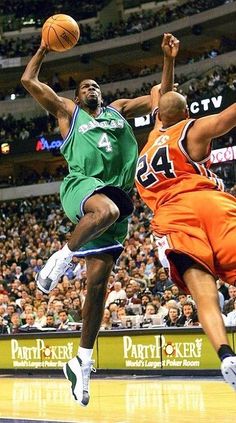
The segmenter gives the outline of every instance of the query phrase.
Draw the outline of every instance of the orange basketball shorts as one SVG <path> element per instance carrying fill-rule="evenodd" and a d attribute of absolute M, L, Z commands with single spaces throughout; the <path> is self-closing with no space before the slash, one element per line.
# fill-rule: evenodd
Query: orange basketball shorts
<path fill-rule="evenodd" d="M 189 192 L 177 195 L 174 198 L 158 208 L 152 221 L 152 227 L 157 237 L 157 241 L 160 259 L 165 256 L 168 258 L 170 266 L 171 276 L 174 281 L 183 287 L 183 282 L 175 266 L 168 257 L 170 252 L 183 253 L 189 256 L 197 262 L 201 264 L 216 277 L 220 277 L 225 281 L 232 284 L 236 284 L 236 198 L 224 192 L 212 190 Z"/>

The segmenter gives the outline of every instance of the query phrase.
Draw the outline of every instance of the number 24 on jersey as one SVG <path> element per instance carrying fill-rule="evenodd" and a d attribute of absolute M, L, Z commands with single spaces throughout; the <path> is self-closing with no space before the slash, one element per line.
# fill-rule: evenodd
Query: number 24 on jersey
<path fill-rule="evenodd" d="M 173 162 L 169 158 L 169 152 L 167 146 L 162 146 L 157 149 L 152 157 L 148 160 L 147 154 L 145 154 L 139 158 L 137 166 L 136 177 L 137 181 L 145 188 L 147 188 L 153 185 L 159 181 L 158 174 L 164 175 L 164 178 L 175 178 L 176 176 L 174 169 Z"/>

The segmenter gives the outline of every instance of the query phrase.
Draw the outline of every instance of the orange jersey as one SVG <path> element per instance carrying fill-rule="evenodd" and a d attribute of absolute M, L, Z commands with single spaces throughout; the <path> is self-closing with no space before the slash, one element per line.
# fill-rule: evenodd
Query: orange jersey
<path fill-rule="evenodd" d="M 202 190 L 224 190 L 223 182 L 214 173 L 209 170 L 211 164 L 210 155 L 200 162 L 192 161 L 186 150 L 186 137 L 188 129 L 194 124 L 194 119 L 186 119 L 166 129 L 158 128 L 151 131 L 147 143 L 140 154 L 138 161 L 136 172 L 136 186 L 141 197 L 153 212 L 161 205 L 173 199 L 176 195 L 190 192 L 194 192 Z"/>

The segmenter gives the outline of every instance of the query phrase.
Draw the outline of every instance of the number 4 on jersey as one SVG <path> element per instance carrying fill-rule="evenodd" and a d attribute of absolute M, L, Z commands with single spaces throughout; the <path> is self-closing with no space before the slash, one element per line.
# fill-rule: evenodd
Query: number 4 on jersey
<path fill-rule="evenodd" d="M 147 155 L 141 156 L 138 161 L 136 176 L 136 178 L 143 187 L 147 188 L 153 185 L 159 181 L 158 174 L 162 174 L 165 178 L 173 178 L 177 176 L 174 171 L 173 162 L 169 158 L 168 146 L 164 146 L 159 148 L 158 149 L 150 160 L 149 164 L 147 160 Z"/>
<path fill-rule="evenodd" d="M 110 152 L 112 151 L 112 147 L 111 142 L 110 142 L 107 134 L 105 133 L 103 133 L 98 142 L 98 147 L 101 148 L 105 148 L 106 152 Z"/>

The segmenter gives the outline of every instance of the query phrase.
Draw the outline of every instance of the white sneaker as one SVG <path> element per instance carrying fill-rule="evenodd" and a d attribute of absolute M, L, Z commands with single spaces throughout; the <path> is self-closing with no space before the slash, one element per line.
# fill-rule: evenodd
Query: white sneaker
<path fill-rule="evenodd" d="M 38 289 L 47 294 L 54 289 L 58 283 L 61 276 L 65 274 L 66 270 L 70 267 L 71 257 L 63 258 L 60 250 L 52 255 L 48 260 L 45 265 L 41 270 L 36 276 L 36 280 Z"/>
<path fill-rule="evenodd" d="M 236 391 L 236 356 L 229 356 L 231 357 L 227 357 L 222 361 L 221 366 L 221 371 L 224 378 L 227 383 L 229 383 Z"/>
<path fill-rule="evenodd" d="M 89 392 L 89 387 L 90 377 L 91 371 L 96 372 L 93 366 L 94 362 L 93 360 L 83 364 L 80 358 L 76 356 L 63 366 L 63 371 L 67 379 L 71 382 L 71 386 L 72 394 L 75 400 L 79 402 L 83 406 L 87 406 L 89 402 L 90 397 Z"/>

